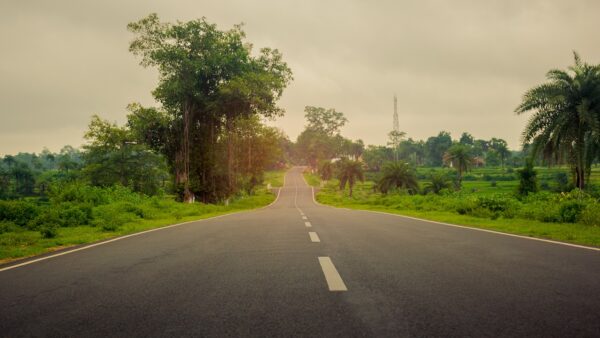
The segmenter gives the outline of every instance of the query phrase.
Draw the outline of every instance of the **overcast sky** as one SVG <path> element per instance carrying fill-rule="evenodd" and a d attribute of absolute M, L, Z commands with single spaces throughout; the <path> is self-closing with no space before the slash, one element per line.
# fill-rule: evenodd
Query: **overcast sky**
<path fill-rule="evenodd" d="M 292 69 L 295 79 L 285 92 L 280 104 L 287 110 L 286 116 L 274 122 L 294 140 L 304 127 L 303 108 L 307 105 L 332 107 L 345 113 L 350 122 L 342 131 L 346 137 L 363 139 L 367 144 L 385 144 L 387 132 L 392 128 L 393 94 L 397 93 L 400 128 L 415 139 L 424 139 L 445 129 L 457 139 L 464 130 L 479 138 L 501 137 L 507 140 L 511 148 L 518 148 L 526 116 L 516 116 L 514 110 L 525 90 L 543 81 L 547 69 L 568 67 L 572 62 L 572 50 L 576 50 L 589 63 L 599 63 L 600 1 L 370 1 L 354 0 L 332 1 L 248 1 L 182 1 L 48 1 L 0 1 L 0 154 L 41 151 L 44 146 L 56 152 L 65 144 L 80 146 L 91 115 L 96 113 L 112 121 L 124 122 L 126 104 L 137 101 L 145 105 L 155 105 L 150 92 L 157 84 L 157 70 L 142 68 L 127 48 L 132 36 L 126 29 L 127 24 L 155 11 L 164 21 L 187 20 L 204 17 L 224 30 L 244 21 L 248 39 L 254 46 L 278 48 Z"/>

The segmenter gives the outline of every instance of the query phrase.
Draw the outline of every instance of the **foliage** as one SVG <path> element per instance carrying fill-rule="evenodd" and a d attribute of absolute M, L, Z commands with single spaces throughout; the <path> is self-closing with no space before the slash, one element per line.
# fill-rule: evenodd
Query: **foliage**
<path fill-rule="evenodd" d="M 340 185 L 339 183 L 340 190 L 344 190 L 347 184 L 349 188 L 349 196 L 352 196 L 353 188 L 357 180 L 358 181 L 364 181 L 364 174 L 361 162 L 343 159 L 337 163 L 337 178 L 339 179 Z"/>
<path fill-rule="evenodd" d="M 437 136 L 433 136 L 428 138 L 424 145 L 425 149 L 426 163 L 431 166 L 442 166 L 443 162 L 443 156 L 446 152 L 452 145 L 452 141 L 451 137 L 449 133 L 442 130 Z"/>
<path fill-rule="evenodd" d="M 526 166 L 522 169 L 518 170 L 519 182 L 518 190 L 518 194 L 524 196 L 528 195 L 530 193 L 534 193 L 538 191 L 537 180 L 537 171 L 533 167 L 533 162 L 534 161 L 530 160 L 526 162 Z"/>
<path fill-rule="evenodd" d="M 439 172 L 433 172 L 430 176 L 430 181 L 424 185 L 424 191 L 427 193 L 431 192 L 432 193 L 437 194 L 441 193 L 444 189 L 451 190 L 453 186 L 452 181 L 448 176 L 447 172 L 437 171 Z"/>
<path fill-rule="evenodd" d="M 39 207 L 35 204 L 31 202 L 22 200 L 16 201 L 4 201 L 0 200 L 0 221 L 4 220 L 9 221 L 19 226 L 25 226 L 32 220 L 36 217 L 39 212 Z"/>
<path fill-rule="evenodd" d="M 150 137 L 151 141 L 157 139 L 164 144 L 152 145 L 153 149 L 161 149 L 168 160 L 175 178 L 175 185 L 184 201 L 189 202 L 197 196 L 204 202 L 223 200 L 240 190 L 240 181 L 258 181 L 263 169 L 256 165 L 249 177 L 238 177 L 235 165 L 235 149 L 240 129 L 236 128 L 241 121 L 254 116 L 275 117 L 284 113 L 276 104 L 291 78 L 291 72 L 279 51 L 263 47 L 255 57 L 252 53 L 251 45 L 244 41 L 245 35 L 239 24 L 224 32 L 203 18 L 186 22 L 169 23 L 161 22 L 155 13 L 140 20 L 129 24 L 128 29 L 136 35 L 130 45 L 130 51 L 141 58 L 140 64 L 145 67 L 152 66 L 159 70 L 159 85 L 153 92 L 155 98 L 162 104 L 162 109 L 170 116 L 163 120 L 155 118 L 151 121 L 166 121 L 166 137 Z"/>
<path fill-rule="evenodd" d="M 459 188 L 462 181 L 462 174 L 469 171 L 473 165 L 473 161 L 474 161 L 471 147 L 466 145 L 460 144 L 454 144 L 444 153 L 443 158 L 444 163 L 453 167 L 457 172 L 457 176 L 458 186 Z"/>
<path fill-rule="evenodd" d="M 324 161 L 330 161 L 337 157 L 347 157 L 356 160 L 362 156 L 364 152 L 364 144 L 361 139 L 354 142 L 341 136 L 339 133 L 341 128 L 347 121 L 343 114 L 332 108 L 328 109 L 317 107 L 307 106 L 305 109 L 305 114 L 308 124 L 298 137 L 294 147 L 296 160 L 301 163 L 306 163 L 314 169 L 318 169 L 319 164 Z"/>
<path fill-rule="evenodd" d="M 392 148 L 394 152 L 394 160 L 397 161 L 399 160 L 399 146 L 402 140 L 406 135 L 406 133 L 404 132 L 399 131 L 395 130 L 392 130 L 392 131 L 388 133 L 388 145 L 392 146 Z"/>
<path fill-rule="evenodd" d="M 581 212 L 577 220 L 583 224 L 593 226 L 600 226 L 600 207 L 597 205 L 592 204 L 588 204 Z"/>
<path fill-rule="evenodd" d="M 569 201 L 565 203 L 561 204 L 559 211 L 560 217 L 560 221 L 568 223 L 573 223 L 577 222 L 580 215 L 582 211 L 586 208 L 585 204 L 579 201 Z"/>
<path fill-rule="evenodd" d="M 83 170 L 84 175 L 92 185 L 105 187 L 117 184 L 129 187 L 135 191 L 151 195 L 156 194 L 165 188 L 164 184 L 169 178 L 165 162 L 162 157 L 149 149 L 143 144 L 137 143 L 130 129 L 118 126 L 94 115 L 85 136 L 89 143 L 84 146 L 85 151 L 84 156 L 86 164 Z"/>
<path fill-rule="evenodd" d="M 574 53 L 574 64 L 566 71 L 555 69 L 547 73 L 548 82 L 535 87 L 526 92 L 521 103 L 515 111 L 520 114 L 532 111 L 533 113 L 523 133 L 523 139 L 525 143 L 532 142 L 532 155 L 542 154 L 546 160 L 560 163 L 564 161 L 570 164 L 575 174 L 575 186 L 583 190 L 585 186 L 585 178 L 594 159 L 598 154 L 600 135 L 600 66 L 592 65 L 582 62 L 578 54 Z"/>
<path fill-rule="evenodd" d="M 381 176 L 376 185 L 376 189 L 386 195 L 391 189 L 404 189 L 413 194 L 418 192 L 419 187 L 414 169 L 407 163 L 401 162 L 391 162 L 384 165 Z"/>
<path fill-rule="evenodd" d="M 313 130 L 321 132 L 330 137 L 339 134 L 340 130 L 348 121 L 342 112 L 339 112 L 332 108 L 326 109 L 321 107 L 307 106 L 305 108 L 305 117 L 308 123 L 307 128 Z"/>
<path fill-rule="evenodd" d="M 363 157 L 364 162 L 366 166 L 369 171 L 379 172 L 383 166 L 385 162 L 393 161 L 394 159 L 393 149 L 383 146 L 377 146 L 369 145 L 364 152 Z"/>
<path fill-rule="evenodd" d="M 253 196 L 242 194 L 231 199 L 228 205 L 195 203 L 189 204 L 179 203 L 169 196 L 146 196 L 132 191 L 128 188 L 119 186 L 102 188 L 89 186 L 80 182 L 62 183 L 61 189 L 53 188 L 49 203 L 34 204 L 38 210 L 36 220 L 21 226 L 0 217 L 0 259 L 23 257 L 46 252 L 55 248 L 93 242 L 184 221 L 194 220 L 239 210 L 249 209 L 267 205 L 273 201 L 275 196 L 262 187 L 256 190 Z M 83 210 L 86 214 L 90 210 L 90 218 L 87 224 L 72 225 L 67 222 L 75 218 L 68 215 L 80 214 L 75 209 Z M 282 172 L 268 175 L 275 178 L 282 183 Z M 24 202 L 22 201 L 0 201 L 0 205 L 4 206 L 6 202 Z"/>
<path fill-rule="evenodd" d="M 323 160 L 325 161 L 322 161 L 319 167 L 319 174 L 320 178 L 326 181 L 330 180 L 333 177 L 334 173 L 334 165 L 329 161 Z"/>

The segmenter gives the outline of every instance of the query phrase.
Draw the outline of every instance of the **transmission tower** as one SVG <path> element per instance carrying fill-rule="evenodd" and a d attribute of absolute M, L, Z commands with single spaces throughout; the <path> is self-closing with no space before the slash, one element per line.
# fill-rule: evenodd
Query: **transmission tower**
<path fill-rule="evenodd" d="M 397 110 L 397 98 L 395 94 L 394 95 L 394 106 L 393 125 L 393 131 L 395 132 L 399 132 L 399 122 Z"/>

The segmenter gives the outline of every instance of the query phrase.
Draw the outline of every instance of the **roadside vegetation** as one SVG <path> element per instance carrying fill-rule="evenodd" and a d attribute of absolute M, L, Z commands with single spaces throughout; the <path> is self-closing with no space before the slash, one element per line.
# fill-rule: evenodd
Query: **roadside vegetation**
<path fill-rule="evenodd" d="M 419 185 L 423 189 L 418 193 L 412 193 L 404 188 L 383 194 L 377 190 L 377 182 L 370 180 L 356 183 L 351 197 L 347 190 L 341 190 L 336 178 L 321 186 L 318 176 L 310 173 L 305 173 L 306 180 L 317 188 L 316 200 L 320 203 L 333 206 L 376 211 L 381 211 L 432 220 L 493 230 L 510 233 L 600 247 L 600 205 L 597 197 L 577 190 L 561 193 L 556 191 L 557 187 L 522 196 L 517 193 L 518 181 L 514 176 L 512 180 L 505 179 L 494 186 L 488 176 L 508 176 L 499 168 L 493 169 L 489 168 L 473 174 L 460 191 L 444 188 L 438 193 L 425 189 L 432 181 L 426 177 L 432 172 L 445 172 L 439 168 L 419 168 Z M 565 169 L 555 169 L 535 168 L 545 175 L 551 177 L 557 172 L 564 172 Z M 600 169 L 595 169 L 593 175 L 597 181 L 600 177 Z"/>
<path fill-rule="evenodd" d="M 119 185 L 103 188 L 74 182 L 52 187 L 46 200 L 30 198 L 26 199 L 0 201 L 0 262 L 16 258 L 34 255 L 74 245 L 84 244 L 176 223 L 201 219 L 218 215 L 265 206 L 274 201 L 275 195 L 268 191 L 264 184 L 257 188 L 252 195 L 240 194 L 227 203 L 212 204 L 196 203 L 178 203 L 173 196 L 165 195 L 146 196 Z M 266 172 L 270 179 L 274 188 L 282 185 L 284 170 Z"/>
<path fill-rule="evenodd" d="M 477 138 L 465 131 L 457 139 L 445 130 L 424 140 L 415 140 L 399 129 L 390 131 L 386 145 L 365 145 L 362 141 L 345 138 L 340 131 L 350 121 L 336 108 L 305 106 L 306 125 L 294 143 L 280 130 L 264 123 L 285 113 L 277 104 L 293 75 L 278 49 L 264 48 L 254 52 L 240 25 L 224 31 L 203 19 L 174 23 L 162 22 L 155 13 L 127 25 L 133 37 L 129 47 L 142 66 L 156 68 L 160 81 L 152 93 L 159 106 L 149 108 L 133 102 L 127 107 L 125 124 L 120 125 L 92 115 L 82 148 L 65 147 L 59 152 L 24 153 L 4 156 L 0 162 L 0 260 L 21 257 L 183 221 L 267 205 L 275 198 L 269 187 L 283 186 L 283 170 L 291 164 L 307 165 L 306 182 L 320 189 L 316 199 L 330 205 L 394 212 L 417 217 L 584 244 L 600 246 L 600 66 L 586 64 L 575 54 L 572 68 L 548 71 L 546 82 L 527 91 L 515 111 L 519 114 L 532 114 L 523 132 L 523 147 L 512 151 L 502 138 Z"/>
<path fill-rule="evenodd" d="M 508 150 L 506 141 L 498 138 L 478 139 L 465 132 L 457 140 L 444 131 L 421 142 L 406 137 L 406 133 L 396 130 L 390 132 L 388 145 L 361 147 L 361 140 L 340 142 L 339 127 L 348 121 L 342 115 L 333 116 L 339 120 L 323 118 L 321 123 L 339 128 L 317 128 L 307 114 L 308 126 L 303 135 L 308 135 L 316 130 L 335 130 L 333 134 L 323 134 L 311 143 L 299 137 L 297 145 L 298 154 L 310 165 L 305 175 L 307 182 L 318 188 L 317 201 L 335 206 L 390 212 L 432 220 L 600 247 L 600 112 L 600 66 L 586 64 L 575 52 L 573 65 L 567 70 L 550 70 L 546 82 L 526 92 L 516 110 L 518 114 L 532 114 L 523 132 L 523 148 L 517 151 Z M 312 143 L 321 145 L 311 148 Z"/>
<path fill-rule="evenodd" d="M 58 154 L 45 150 L 40 153 L 23 153 L 3 156 L 0 162 L 0 260 L 32 255 L 75 244 L 81 244 L 169 224 L 235 211 L 265 206 L 274 200 L 275 195 L 266 188 L 281 186 L 287 159 L 285 150 L 291 143 L 281 130 L 266 125 L 263 120 L 283 115 L 284 111 L 276 104 L 293 77 L 279 50 L 267 48 L 254 52 L 239 24 L 228 30 L 219 30 L 217 26 L 202 19 L 174 23 L 162 22 L 155 13 L 127 26 L 133 36 L 129 50 L 140 59 L 140 66 L 158 69 L 159 83 L 152 93 L 160 106 L 148 108 L 134 102 L 127 107 L 126 123 L 122 126 L 94 114 L 85 135 L 86 142 L 81 148 L 65 147 Z"/>

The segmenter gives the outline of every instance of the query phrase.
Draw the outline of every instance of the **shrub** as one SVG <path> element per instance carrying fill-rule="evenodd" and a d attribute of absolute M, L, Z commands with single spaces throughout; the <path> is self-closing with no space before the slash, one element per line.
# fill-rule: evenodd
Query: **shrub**
<path fill-rule="evenodd" d="M 19 230 L 19 226 L 14 223 L 15 222 L 5 220 L 1 220 L 3 221 L 0 221 L 0 234 L 10 232 L 14 232 L 18 230 Z"/>
<path fill-rule="evenodd" d="M 476 207 L 474 202 L 468 199 L 464 198 L 460 198 L 456 203 L 455 205 L 455 209 L 457 213 L 463 215 L 470 214 L 474 209 Z"/>
<path fill-rule="evenodd" d="M 497 183 L 494 179 L 493 182 L 492 180 L 490 184 L 491 186 L 492 187 L 497 187 Z"/>
<path fill-rule="evenodd" d="M 554 180 L 556 181 L 557 185 L 557 192 L 567 192 L 573 190 L 574 186 L 569 180 L 567 173 L 563 172 L 558 172 L 554 174 Z"/>
<path fill-rule="evenodd" d="M 586 206 L 586 207 L 581 213 L 579 217 L 579 220 L 582 224 L 596 226 L 600 226 L 600 205 L 597 203 L 591 203 Z"/>
<path fill-rule="evenodd" d="M 101 227 L 104 231 L 116 231 L 121 225 L 134 220 L 138 217 L 133 213 L 127 211 L 128 209 L 132 211 L 130 203 L 114 203 L 112 204 L 99 206 L 93 209 L 94 220 L 92 225 Z"/>
<path fill-rule="evenodd" d="M 584 203 L 577 201 L 571 200 L 565 202 L 561 204 L 559 213 L 560 215 L 560 221 L 568 223 L 574 223 L 578 221 L 579 216 L 586 207 Z"/>
<path fill-rule="evenodd" d="M 530 158 L 526 163 L 525 167 L 518 171 L 519 178 L 519 182 L 518 191 L 519 195 L 525 196 L 530 193 L 538 191 L 537 182 L 537 171 L 533 167 L 533 162 Z"/>
<path fill-rule="evenodd" d="M 40 234 L 41 234 L 43 238 L 53 238 L 57 236 L 58 234 L 58 229 L 57 231 L 58 225 L 56 224 L 49 223 L 42 225 L 40 228 Z"/>
<path fill-rule="evenodd" d="M 61 222 L 59 211 L 57 208 L 52 208 L 48 207 L 43 209 L 41 213 L 34 219 L 28 223 L 28 228 L 33 229 L 31 230 L 40 229 L 40 231 L 43 227 L 48 226 L 52 227 L 55 226 L 60 226 Z"/>
<path fill-rule="evenodd" d="M 78 204 L 80 203 L 85 204 L 90 204 L 94 206 L 109 203 L 108 188 L 104 188 L 94 187 L 80 183 L 74 182 L 69 183 L 63 183 L 50 186 L 50 194 L 49 192 L 50 199 L 53 203 L 58 204 L 65 202 L 70 202 Z"/>
<path fill-rule="evenodd" d="M 19 226 L 23 226 L 27 225 L 30 221 L 36 217 L 39 211 L 38 206 L 33 203 L 26 201 L 0 201 L 0 221 L 4 220 L 11 221 Z"/>
<path fill-rule="evenodd" d="M 487 209 L 493 212 L 504 212 L 509 208 L 511 203 L 511 199 L 501 195 L 496 195 L 492 196 L 481 196 L 477 198 L 477 205 L 478 207 Z"/>
<path fill-rule="evenodd" d="M 91 221 L 92 217 L 92 211 L 91 206 L 87 205 L 75 205 L 68 203 L 64 203 L 58 206 L 57 206 L 59 211 L 60 225 L 64 227 L 69 227 L 73 226 L 86 225 Z"/>
<path fill-rule="evenodd" d="M 498 218 L 498 214 L 491 211 L 488 209 L 479 207 L 470 211 L 469 214 L 475 217 L 484 218 L 490 218 L 494 219 Z"/>

